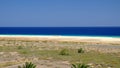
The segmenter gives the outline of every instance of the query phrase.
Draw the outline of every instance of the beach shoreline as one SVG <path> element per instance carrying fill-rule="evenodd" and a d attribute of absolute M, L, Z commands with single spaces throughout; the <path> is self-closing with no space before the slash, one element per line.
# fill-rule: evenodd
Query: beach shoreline
<path fill-rule="evenodd" d="M 97 36 L 99 37 L 95 36 L 97 37 L 89 36 L 68 36 L 54 35 L 0 35 L 0 39 L 13 40 L 37 40 L 35 41 L 44 40 L 48 40 L 57 41 L 61 41 L 76 42 L 84 42 L 89 43 L 87 42 L 94 44 L 94 43 L 97 44 L 95 43 L 104 44 L 118 44 L 119 46 L 120 42 L 120 38 L 112 37 L 101 37 Z"/>
<path fill-rule="evenodd" d="M 109 40 L 120 40 L 120 37 L 112 37 L 98 36 L 71 36 L 57 35 L 0 35 L 0 37 L 11 37 L 15 38 L 13 37 L 21 38 L 19 37 L 28 38 L 51 38 L 52 39 L 57 38 L 70 39 L 105 39 L 106 41 Z"/>

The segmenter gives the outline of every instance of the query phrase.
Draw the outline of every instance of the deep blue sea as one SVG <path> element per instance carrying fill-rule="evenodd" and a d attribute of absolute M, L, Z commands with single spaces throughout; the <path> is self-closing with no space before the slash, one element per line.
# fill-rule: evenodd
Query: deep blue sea
<path fill-rule="evenodd" d="M 111 36 L 116 37 L 120 37 L 120 27 L 0 27 L 0 35 L 56 35 L 71 36 L 109 36 L 107 37 Z"/>

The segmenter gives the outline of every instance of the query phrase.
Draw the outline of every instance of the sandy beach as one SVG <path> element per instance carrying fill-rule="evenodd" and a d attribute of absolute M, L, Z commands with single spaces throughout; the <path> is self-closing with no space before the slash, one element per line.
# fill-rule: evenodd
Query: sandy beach
<path fill-rule="evenodd" d="M 83 42 L 97 44 L 95 43 L 102 44 L 118 44 L 119 46 L 120 42 L 120 37 L 101 37 L 87 36 L 61 36 L 57 35 L 59 36 L 55 35 L 51 36 L 53 35 L 0 35 L 0 39 L 4 39 L 8 40 L 6 39 L 10 40 L 8 39 L 13 40 L 37 40 L 37 41 L 41 40 L 45 40 L 60 41 L 64 41 L 79 42 Z"/>

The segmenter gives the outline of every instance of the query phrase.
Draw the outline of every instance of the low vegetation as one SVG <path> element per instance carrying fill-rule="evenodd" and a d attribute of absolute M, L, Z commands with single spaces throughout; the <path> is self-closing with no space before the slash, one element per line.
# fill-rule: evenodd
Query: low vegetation
<path fill-rule="evenodd" d="M 31 62 L 27 62 L 22 66 L 18 66 L 18 68 L 36 68 L 36 65 Z"/>
<path fill-rule="evenodd" d="M 62 49 L 59 54 L 62 55 L 69 55 L 69 53 L 67 49 Z"/>
<path fill-rule="evenodd" d="M 14 60 L 18 62 L 22 62 L 23 63 L 27 61 L 25 60 L 29 60 L 33 62 L 34 61 L 35 63 L 37 59 L 39 63 L 40 60 L 45 60 L 56 61 L 56 62 L 60 60 L 61 61 L 68 61 L 69 65 L 68 63 L 69 67 L 72 63 L 73 65 L 72 68 L 76 66 L 76 67 L 81 66 L 86 66 L 86 64 L 93 64 L 91 65 L 97 68 L 96 66 L 101 66 L 101 68 L 105 68 L 109 67 L 116 68 L 120 68 L 120 55 L 119 51 L 118 53 L 105 53 L 97 51 L 97 49 L 96 50 L 92 50 L 95 49 L 94 46 L 97 48 L 98 47 L 95 45 L 92 46 L 93 49 L 89 50 L 91 46 L 85 45 L 84 46 L 84 47 L 80 46 L 76 46 L 81 44 L 79 43 L 80 44 L 76 43 L 68 43 L 52 42 L 46 41 L 48 42 L 44 41 L 45 42 L 34 41 L 36 42 L 32 41 L 27 42 L 25 41 L 19 41 L 19 44 L 17 45 L 16 46 L 15 41 L 8 41 L 12 43 L 7 44 L 5 43 L 7 42 L 5 41 L 2 42 L 0 42 L 1 43 L 2 43 L 6 44 L 7 45 L 1 46 L 0 47 L 0 68 L 3 68 L 9 66 L 16 65 L 16 64 L 16 63 L 6 63 L 5 61 L 9 61 Z M 77 62 L 86 63 L 84 64 L 74 64 L 75 63 Z M 109 44 L 108 46 L 105 48 L 108 48 Z M 20 64 L 22 63 L 17 63 L 17 64 Z M 98 45 L 99 47 L 101 46 L 99 45 Z M 87 49 L 87 46 L 89 47 Z M 117 50 L 119 49 L 117 48 L 116 48 Z M 4 64 L 2 63 L 3 61 L 4 63 Z M 84 48 L 85 46 L 86 48 Z M 20 67 L 22 67 L 21 65 Z M 109 50 L 110 52 L 110 49 Z M 87 51 L 88 50 L 90 51 Z"/>
<path fill-rule="evenodd" d="M 23 46 L 18 46 L 18 49 L 23 49 Z"/>
<path fill-rule="evenodd" d="M 89 65 L 77 63 L 78 64 L 72 64 L 72 67 L 70 68 L 88 68 L 89 66 Z"/>
<path fill-rule="evenodd" d="M 79 50 L 78 48 L 78 53 L 84 53 L 84 51 L 81 47 Z"/>
<path fill-rule="evenodd" d="M 36 65 L 31 62 L 26 62 L 24 65 L 20 66 L 17 67 L 19 68 L 36 68 Z M 76 64 L 72 64 L 71 68 L 87 68 L 91 66 L 84 64 L 78 63 Z"/>

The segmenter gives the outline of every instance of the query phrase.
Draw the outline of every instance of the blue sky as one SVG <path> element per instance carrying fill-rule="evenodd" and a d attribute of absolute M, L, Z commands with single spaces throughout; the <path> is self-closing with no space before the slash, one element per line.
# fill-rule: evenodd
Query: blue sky
<path fill-rule="evenodd" d="M 0 27 L 78 27 L 99 26 L 120 26 L 120 0 L 0 0 Z"/>

